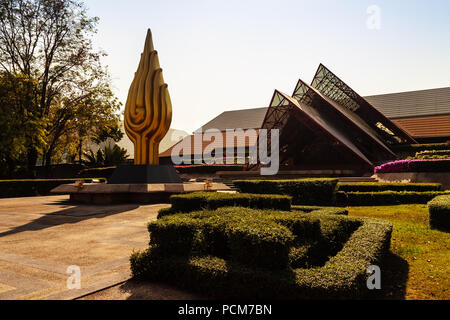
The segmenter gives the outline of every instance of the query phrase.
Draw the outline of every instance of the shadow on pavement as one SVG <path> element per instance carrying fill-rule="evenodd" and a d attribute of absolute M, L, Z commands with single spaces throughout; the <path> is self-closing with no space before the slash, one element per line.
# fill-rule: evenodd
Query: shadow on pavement
<path fill-rule="evenodd" d="M 66 206 L 66 208 L 56 212 L 52 212 L 45 215 L 24 225 L 18 226 L 10 230 L 0 233 L 0 238 L 10 235 L 20 233 L 26 231 L 36 231 L 64 224 L 72 224 L 94 218 L 101 218 L 137 209 L 140 206 L 136 204 L 103 205 L 86 205 L 71 203 L 67 200 L 57 201 L 46 204 L 49 205 L 61 205 Z"/>

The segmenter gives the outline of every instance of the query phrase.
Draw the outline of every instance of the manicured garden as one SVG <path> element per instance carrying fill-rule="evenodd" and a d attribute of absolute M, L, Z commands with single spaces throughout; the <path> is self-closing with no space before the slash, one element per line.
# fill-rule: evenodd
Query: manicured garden
<path fill-rule="evenodd" d="M 392 225 L 387 222 L 354 218 L 326 213 L 314 212 L 306 213 L 269 210 L 257 210 L 240 207 L 227 207 L 213 211 L 206 210 L 163 217 L 157 221 L 149 223 L 148 228 L 151 235 L 150 246 L 147 250 L 133 254 L 131 258 L 131 267 L 133 275 L 137 278 L 170 283 L 216 298 L 254 298 L 269 299 L 328 298 L 359 298 L 369 294 L 366 284 L 366 271 L 369 266 L 380 261 L 389 248 Z"/>
<path fill-rule="evenodd" d="M 448 230 L 450 194 L 438 184 L 338 183 L 337 179 L 305 179 L 301 180 L 256 181 L 238 181 L 234 183 L 242 193 L 197 193 L 172 196 L 170 208 L 160 210 L 157 221 L 149 223 L 150 245 L 148 249 L 132 254 L 131 269 L 135 278 L 168 283 L 214 298 L 273 298 L 277 299 L 328 298 L 352 298 L 449 299 L 450 237 Z M 366 285 L 368 266 L 378 264 L 382 271 L 382 291 L 369 291 Z M 369 207 L 346 206 L 350 203 L 368 203 Z M 426 203 L 437 196 L 429 205 L 430 215 Z M 342 203 L 342 194 L 346 196 L 346 204 Z M 386 206 L 404 202 L 408 204 Z"/>

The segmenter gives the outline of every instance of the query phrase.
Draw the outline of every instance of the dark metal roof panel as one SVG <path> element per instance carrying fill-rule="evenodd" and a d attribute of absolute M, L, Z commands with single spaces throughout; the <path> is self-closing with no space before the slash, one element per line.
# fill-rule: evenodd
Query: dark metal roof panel
<path fill-rule="evenodd" d="M 243 129 L 259 129 L 262 125 L 268 108 L 267 107 L 263 108 L 247 109 L 242 110 L 228 111 L 224 112 L 200 128 L 204 131 L 212 129 L 217 129 L 221 131 L 238 128 Z M 196 132 L 200 130 L 199 128 Z"/>
<path fill-rule="evenodd" d="M 364 98 L 368 101 L 381 112 L 391 119 L 413 117 L 450 114 L 450 87 L 443 88 L 415 91 L 378 95 L 368 96 Z"/>

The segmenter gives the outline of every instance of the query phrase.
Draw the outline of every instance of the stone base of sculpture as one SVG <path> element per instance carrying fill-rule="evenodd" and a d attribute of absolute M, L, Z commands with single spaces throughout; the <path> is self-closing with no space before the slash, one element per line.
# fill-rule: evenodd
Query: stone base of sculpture
<path fill-rule="evenodd" d="M 113 173 L 111 177 L 108 181 L 108 184 L 175 184 L 182 183 L 181 179 L 173 166 L 167 165 L 129 165 L 127 166 L 118 166 Z"/>
<path fill-rule="evenodd" d="M 93 184 L 63 184 L 50 191 L 54 194 L 69 194 L 72 202 L 88 204 L 104 205 L 126 203 L 152 204 L 161 203 L 169 203 L 170 195 L 196 192 L 201 191 L 230 191 L 229 187 L 222 183 L 190 183 L 156 184 L 105 184 L 95 183 Z"/>

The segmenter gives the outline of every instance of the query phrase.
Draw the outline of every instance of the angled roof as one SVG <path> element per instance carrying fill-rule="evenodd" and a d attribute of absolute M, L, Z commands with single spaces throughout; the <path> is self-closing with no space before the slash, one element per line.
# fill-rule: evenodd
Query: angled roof
<path fill-rule="evenodd" d="M 196 132 L 201 129 L 204 131 L 212 129 L 217 129 L 221 131 L 238 128 L 243 129 L 257 129 L 261 128 L 267 108 L 256 108 L 254 109 L 248 109 L 229 111 L 224 112 L 212 120 L 207 123 L 199 129 L 196 130 Z"/>
<path fill-rule="evenodd" d="M 384 115 L 370 104 L 369 102 L 359 95 L 339 78 L 321 63 L 311 84 L 311 86 L 319 91 L 325 96 L 341 105 L 357 115 L 379 135 L 386 144 L 411 143 L 417 142 L 404 131 L 396 125 Z"/>
<path fill-rule="evenodd" d="M 405 92 L 367 96 L 365 99 L 389 118 L 394 119 L 440 115 L 450 115 L 450 87 L 433 89 Z"/>
<path fill-rule="evenodd" d="M 300 130 L 306 127 L 312 127 L 326 136 L 345 149 L 362 163 L 368 166 L 373 166 L 373 164 L 358 148 L 352 141 L 352 137 L 346 132 L 341 129 L 334 119 L 331 119 L 329 114 L 320 109 L 314 108 L 283 93 L 276 89 L 263 125 L 263 129 L 277 129 L 282 130 L 290 117 L 295 116 L 299 122 L 298 129 Z M 290 133 L 292 135 L 299 134 L 300 131 Z M 280 140 L 280 145 L 283 143 Z M 317 156 L 320 157 L 319 153 Z"/>
<path fill-rule="evenodd" d="M 328 115 L 328 120 L 337 125 L 345 132 L 349 135 L 358 136 L 351 139 L 361 150 L 368 157 L 373 161 L 385 157 L 395 157 L 395 155 L 385 144 L 375 131 L 362 119 L 358 115 L 325 96 L 301 80 L 299 80 L 293 95 L 296 100 L 307 105 L 313 109 L 321 110 L 321 112 Z"/>
<path fill-rule="evenodd" d="M 413 136 L 419 138 L 450 137 L 450 114 L 445 116 L 421 117 L 409 118 L 397 119 L 393 121 L 402 128 L 407 131 Z"/>

